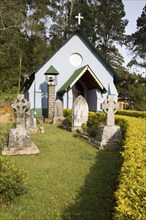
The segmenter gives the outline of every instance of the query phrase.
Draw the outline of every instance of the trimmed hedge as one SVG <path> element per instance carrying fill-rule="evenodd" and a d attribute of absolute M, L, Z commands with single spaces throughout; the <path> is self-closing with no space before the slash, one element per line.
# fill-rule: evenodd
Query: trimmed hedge
<path fill-rule="evenodd" d="M 125 136 L 125 143 L 123 147 L 124 149 L 122 154 L 124 161 L 121 169 L 119 183 L 119 188 L 115 194 L 116 198 L 116 204 L 114 218 L 116 220 L 123 220 L 127 219 L 134 220 L 144 220 L 146 211 L 146 169 L 145 171 L 146 165 L 145 163 L 146 159 L 146 144 L 145 135 L 146 129 L 145 120 L 141 119 L 123 116 L 117 116 L 119 121 L 124 120 L 127 125 L 127 130 Z"/>
<path fill-rule="evenodd" d="M 133 117 L 140 118 L 146 118 L 146 111 L 138 111 L 124 110 L 118 110 L 116 113 L 116 115 L 121 115 Z"/>
<path fill-rule="evenodd" d="M 3 204 L 7 204 L 14 200 L 16 196 L 24 194 L 27 190 L 26 183 L 26 174 L 21 171 L 20 171 L 14 167 L 14 165 L 6 158 L 2 158 L 4 157 L 0 156 L 0 208 Z"/>

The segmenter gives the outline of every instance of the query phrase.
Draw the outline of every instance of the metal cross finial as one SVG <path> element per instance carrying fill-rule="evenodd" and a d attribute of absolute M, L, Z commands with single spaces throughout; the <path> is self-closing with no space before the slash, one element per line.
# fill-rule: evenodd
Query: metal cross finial
<path fill-rule="evenodd" d="M 81 23 L 81 19 L 85 18 L 82 16 L 81 17 L 81 13 L 78 13 L 78 16 L 75 16 L 75 18 L 78 18 L 78 25 L 82 24 Z"/>

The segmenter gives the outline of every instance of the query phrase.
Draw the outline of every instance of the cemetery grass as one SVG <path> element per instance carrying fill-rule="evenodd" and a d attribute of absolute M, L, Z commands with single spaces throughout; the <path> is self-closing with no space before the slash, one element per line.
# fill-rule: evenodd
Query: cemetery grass
<path fill-rule="evenodd" d="M 24 195 L 16 198 L 16 200 L 8 207 L 1 210 L 0 215 L 0 219 L 5 220 L 84 220 L 112 220 L 113 209 L 115 205 L 114 193 L 116 190 L 119 172 L 122 162 L 120 153 L 116 151 L 99 151 L 98 153 L 94 147 L 74 137 L 72 133 L 58 128 L 56 125 L 44 124 L 45 128 L 45 134 L 41 134 L 33 135 L 33 140 L 40 150 L 40 154 L 36 155 L 29 155 L 13 156 L 9 159 L 14 162 L 15 165 L 26 172 L 28 177 L 28 192 Z"/>

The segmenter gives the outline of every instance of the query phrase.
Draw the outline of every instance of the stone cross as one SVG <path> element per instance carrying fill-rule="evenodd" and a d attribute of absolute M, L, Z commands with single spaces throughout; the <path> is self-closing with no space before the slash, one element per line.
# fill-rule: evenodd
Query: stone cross
<path fill-rule="evenodd" d="M 11 106 L 16 112 L 16 128 L 25 128 L 26 126 L 26 111 L 30 108 L 30 104 L 25 98 L 24 100 L 24 96 L 23 94 L 19 94 L 18 96 L 17 94 L 17 98 L 16 100 Z"/>
<path fill-rule="evenodd" d="M 81 19 L 85 18 L 82 16 L 81 17 L 81 13 L 78 13 L 78 16 L 75 16 L 75 18 L 78 18 L 78 25 L 82 24 L 81 23 Z"/>
<path fill-rule="evenodd" d="M 115 125 L 114 118 L 114 114 L 118 108 L 119 107 L 118 103 L 115 102 L 114 99 L 113 95 L 108 95 L 107 99 L 101 104 L 101 108 L 103 109 L 106 114 L 106 125 L 109 126 L 113 126 Z"/>

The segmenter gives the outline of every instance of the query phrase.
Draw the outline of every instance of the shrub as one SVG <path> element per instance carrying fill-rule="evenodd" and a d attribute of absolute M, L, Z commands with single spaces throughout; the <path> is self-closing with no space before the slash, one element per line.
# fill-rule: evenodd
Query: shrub
<path fill-rule="evenodd" d="M 68 129 L 70 129 L 72 125 L 72 110 L 70 109 L 64 109 L 63 114 L 65 119 L 62 121 L 62 125 Z"/>
<path fill-rule="evenodd" d="M 3 204 L 7 204 L 14 200 L 16 196 L 20 195 L 25 193 L 27 188 L 26 185 L 26 174 L 21 171 L 20 171 L 14 167 L 14 165 L 6 158 L 2 158 L 4 157 L 0 156 L 0 206 Z"/>
<path fill-rule="evenodd" d="M 98 127 L 101 125 L 105 124 L 105 117 L 106 117 L 104 113 L 102 112 L 98 113 L 100 112 L 89 112 L 89 114 L 87 124 L 87 132 L 90 137 L 95 137 L 97 132 Z"/>
<path fill-rule="evenodd" d="M 146 112 L 144 111 L 138 111 L 124 110 L 118 110 L 116 113 L 116 115 L 123 115 L 132 117 L 141 118 L 146 118 Z"/>
<path fill-rule="evenodd" d="M 145 130 L 145 123 L 144 119 L 132 118 L 124 116 L 118 116 L 120 121 L 120 119 L 125 120 L 127 127 L 127 131 L 125 135 L 125 143 L 123 147 L 124 149 L 122 154 L 124 161 L 121 170 L 119 182 L 119 187 L 116 193 L 115 192 L 117 206 L 116 204 L 115 210 L 114 219 L 121 219 L 141 220 L 145 219 L 146 207 L 146 180 L 145 163 L 146 153 Z"/>

